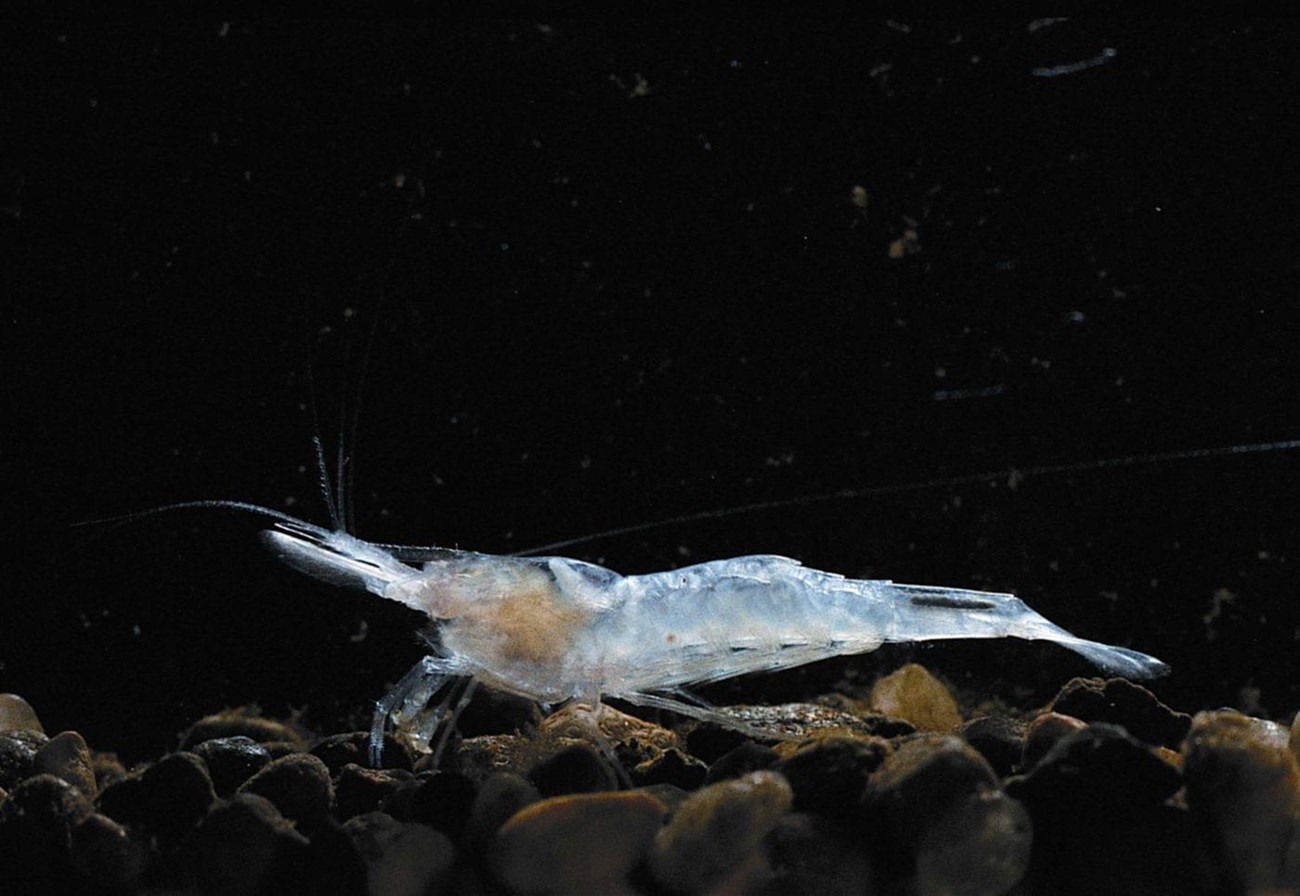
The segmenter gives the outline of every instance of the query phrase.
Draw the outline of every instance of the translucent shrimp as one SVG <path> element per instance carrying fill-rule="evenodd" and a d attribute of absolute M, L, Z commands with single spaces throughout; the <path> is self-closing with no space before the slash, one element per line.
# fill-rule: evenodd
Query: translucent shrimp
<path fill-rule="evenodd" d="M 262 538 L 288 564 L 327 583 L 360 588 L 424 613 L 435 625 L 433 648 L 376 707 L 370 745 L 372 763 L 378 766 L 385 728 L 391 723 L 397 734 L 418 750 L 429 751 L 434 732 L 445 722 L 449 729 L 478 682 L 546 704 L 575 700 L 596 706 L 606 696 L 728 725 L 728 717 L 694 699 L 684 687 L 754 672 L 785 669 L 831 657 L 872 651 L 887 642 L 1009 637 L 1052 641 L 1080 654 L 1109 674 L 1145 679 L 1167 673 L 1166 663 L 1140 652 L 1079 638 L 1042 617 L 1013 595 L 851 578 L 807 568 L 795 560 L 775 555 L 744 556 L 650 574 L 625 576 L 603 567 L 564 557 L 510 557 L 447 549 L 381 545 L 299 521 L 275 511 L 241 505 L 279 520 Z M 445 690 L 445 698 L 429 709 L 433 697 Z"/>

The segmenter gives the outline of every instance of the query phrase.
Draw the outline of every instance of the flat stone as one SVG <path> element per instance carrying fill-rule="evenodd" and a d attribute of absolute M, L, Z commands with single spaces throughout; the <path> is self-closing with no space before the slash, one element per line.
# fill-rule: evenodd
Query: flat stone
<path fill-rule="evenodd" d="M 542 800 L 518 812 L 500 828 L 488 849 L 487 866 L 495 879 L 517 894 L 587 893 L 628 892 L 628 877 L 649 851 L 666 810 L 662 803 L 642 792 L 574 794 Z"/>
<path fill-rule="evenodd" d="M 738 778 L 707 786 L 691 795 L 677 810 L 668 824 L 656 836 L 649 864 L 653 878 L 667 889 L 682 893 L 703 893 L 722 885 L 739 893 L 769 875 L 766 859 L 759 850 L 759 845 L 793 804 L 793 793 L 789 784 L 781 775 L 771 771 L 757 771 Z"/>
<path fill-rule="evenodd" d="M 956 701 L 947 687 L 922 666 L 915 664 L 907 664 L 876 682 L 871 691 L 871 704 L 874 709 L 887 716 L 907 721 L 919 731 L 946 733 L 956 731 L 963 721 Z"/>
<path fill-rule="evenodd" d="M 710 764 L 744 743 L 749 742 L 772 745 L 822 734 L 867 735 L 877 732 L 876 719 L 864 718 L 840 709 L 814 703 L 791 703 L 772 705 L 737 705 L 715 708 L 714 712 L 726 720 L 701 722 L 687 736 L 688 753 Z"/>

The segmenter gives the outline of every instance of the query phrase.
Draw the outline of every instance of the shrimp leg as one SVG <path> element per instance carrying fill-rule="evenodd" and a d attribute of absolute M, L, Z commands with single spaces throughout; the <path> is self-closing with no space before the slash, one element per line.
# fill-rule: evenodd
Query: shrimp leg
<path fill-rule="evenodd" d="M 753 737 L 786 739 L 791 736 L 779 731 L 758 727 L 735 718 L 720 710 L 707 705 L 702 706 L 658 694 L 637 691 L 629 693 L 620 693 L 617 697 L 634 705 L 664 710 L 683 716 L 706 722 Z M 686 692 L 683 696 L 693 696 Z"/>
<path fill-rule="evenodd" d="M 398 730 L 406 729 L 414 718 L 420 715 L 433 695 L 459 674 L 455 663 L 445 658 L 434 656 L 426 656 L 410 669 L 392 690 L 376 703 L 370 734 L 369 756 L 372 767 L 379 768 L 382 756 L 384 730 L 390 718 Z M 446 706 L 441 705 L 430 714 L 434 717 L 433 727 L 426 732 L 423 723 L 415 736 L 425 735 L 422 746 L 426 746 Z"/>

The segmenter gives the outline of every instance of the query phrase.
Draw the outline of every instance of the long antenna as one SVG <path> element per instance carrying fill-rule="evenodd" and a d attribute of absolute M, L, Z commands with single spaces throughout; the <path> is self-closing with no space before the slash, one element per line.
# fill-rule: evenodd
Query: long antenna
<path fill-rule="evenodd" d="M 1105 458 L 1097 460 L 1030 466 L 900 483 L 884 484 L 751 503 L 680 515 L 643 523 L 624 526 L 553 542 L 516 552 L 520 556 L 534 555 L 615 537 L 639 533 L 702 521 L 720 519 L 778 509 L 883 495 L 922 491 L 955 486 L 997 481 L 1011 477 L 1029 478 L 1078 472 L 1144 466 L 1173 461 L 1292 450 L 1300 448 L 1300 439 L 1296 439 Z"/>

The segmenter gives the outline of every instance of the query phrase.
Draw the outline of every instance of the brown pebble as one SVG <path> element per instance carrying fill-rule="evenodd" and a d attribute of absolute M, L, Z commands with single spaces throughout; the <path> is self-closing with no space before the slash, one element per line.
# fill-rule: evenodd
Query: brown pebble
<path fill-rule="evenodd" d="M 271 762 L 272 757 L 265 746 L 244 735 L 209 739 L 195 746 L 192 751 L 204 760 L 212 778 L 215 791 L 218 796 L 225 797 L 230 795 L 256 772 Z"/>
<path fill-rule="evenodd" d="M 210 739 L 242 735 L 268 746 L 277 742 L 288 745 L 287 750 L 299 750 L 303 748 L 303 739 L 296 730 L 282 723 L 250 714 L 244 710 L 236 709 L 213 714 L 198 720 L 183 735 L 181 747 L 183 751 Z"/>
<path fill-rule="evenodd" d="M 344 826 L 366 861 L 369 893 L 397 896 L 421 896 L 434 890 L 449 874 L 455 858 L 455 851 L 450 839 L 440 832 L 416 822 L 399 822 L 381 811 L 353 817 Z"/>
<path fill-rule="evenodd" d="M 710 764 L 705 783 L 710 784 L 729 779 L 739 777 L 750 772 L 771 768 L 780 760 L 780 756 L 773 748 L 746 740 L 738 746 L 718 758 Z"/>
<path fill-rule="evenodd" d="M 603 704 L 594 709 L 586 704 L 574 703 L 568 705 L 544 719 L 539 727 L 538 739 L 555 745 L 556 750 L 575 743 L 585 743 L 599 751 L 603 745 L 618 745 L 634 740 L 659 750 L 681 746 L 679 737 L 675 732 Z"/>
<path fill-rule="evenodd" d="M 25 699 L 18 695 L 10 693 L 2 693 L 0 697 L 0 733 L 6 733 L 29 730 L 43 733 L 44 730 L 35 711 Z"/>
<path fill-rule="evenodd" d="M 648 853 L 666 810 L 662 803 L 644 793 L 632 791 L 617 793 L 576 794 L 543 800 L 518 812 L 500 828 L 488 849 L 487 865 L 495 879 L 519 894 L 577 893 L 610 893 L 627 891 L 629 874 Z"/>
<path fill-rule="evenodd" d="M 0 786 L 11 790 L 32 774 L 37 748 L 23 739 L 6 735 L 0 735 Z"/>
<path fill-rule="evenodd" d="M 879 821 L 892 847 L 891 858 L 911 860 L 933 820 L 941 816 L 954 801 L 998 788 L 998 779 L 990 764 L 973 748 L 955 735 L 919 734 L 901 741 L 871 778 L 864 799 L 865 805 Z"/>
<path fill-rule="evenodd" d="M 484 735 L 521 733 L 530 734 L 537 731 L 543 717 L 537 702 L 528 698 L 495 689 L 483 688 L 477 691 L 472 701 L 464 710 L 457 720 L 457 729 L 465 738 Z"/>
<path fill-rule="evenodd" d="M 947 733 L 959 729 L 962 720 L 956 701 L 947 687 L 922 666 L 908 663 L 894 672 L 879 679 L 872 688 L 871 703 L 873 708 L 887 716 L 902 719 L 912 724 L 920 731 Z"/>
<path fill-rule="evenodd" d="M 1032 825 L 1023 807 L 1000 790 L 996 773 L 980 753 L 958 737 L 932 734 L 902 740 L 870 781 L 865 801 L 883 834 L 881 859 L 893 874 L 908 879 L 910 891 L 993 896 L 1010 890 L 1027 872 L 1031 855 Z"/>
<path fill-rule="evenodd" d="M 1024 742 L 1023 751 L 1019 765 L 1022 770 L 1029 770 L 1062 739 L 1068 735 L 1087 727 L 1085 722 L 1073 717 L 1054 712 L 1045 712 L 1034 718 L 1027 727 Z"/>
<path fill-rule="evenodd" d="M 1022 761 L 1026 739 L 1026 725 L 1022 721 L 1003 716 L 985 716 L 967 721 L 959 731 L 961 737 L 983 755 L 1001 778 L 1013 773 Z"/>
<path fill-rule="evenodd" d="M 1027 802 L 1038 818 L 1050 813 L 1063 813 L 1075 819 L 1086 817 L 1099 821 L 1115 815 L 1130 817 L 1135 813 L 1159 806 L 1179 789 L 1182 783 L 1177 770 L 1158 755 L 1156 749 L 1132 736 L 1123 727 L 1107 723 L 1095 723 L 1073 731 L 1063 737 L 1025 774 L 1009 779 L 1006 786 L 1011 794 Z"/>
<path fill-rule="evenodd" d="M 296 869 L 293 891 L 310 894 L 329 894 L 333 896 L 364 896 L 370 892 L 368 884 L 368 866 L 350 833 L 332 819 L 327 819 L 313 831 L 306 853 L 302 855 L 302 864 Z"/>
<path fill-rule="evenodd" d="M 376 770 L 349 763 L 339 772 L 334 784 L 336 817 L 343 820 L 377 810 L 385 798 L 392 794 L 403 782 L 411 777 L 409 772 L 395 772 L 391 770 Z"/>
<path fill-rule="evenodd" d="M 33 767 L 36 772 L 54 774 L 76 787 L 84 794 L 93 800 L 98 792 L 96 778 L 90 751 L 85 741 L 79 733 L 74 731 L 65 731 L 50 739 L 35 755 Z"/>
<path fill-rule="evenodd" d="M 147 842 L 132 837 L 125 827 L 107 816 L 96 813 L 88 816 L 73 830 L 71 840 L 71 859 L 74 869 L 83 877 L 102 887 L 129 890 L 136 889 L 149 864 L 152 854 Z"/>
<path fill-rule="evenodd" d="M 542 795 L 547 797 L 576 793 L 589 793 L 618 790 L 619 780 L 612 766 L 591 747 L 584 744 L 575 744 L 547 758 L 529 770 L 528 777 Z"/>
<path fill-rule="evenodd" d="M 1290 733 L 1282 726 L 1227 710 L 1200 712 L 1194 717 L 1184 748 L 1184 778 L 1188 805 L 1194 818 L 1210 831 L 1212 850 L 1221 865 L 1225 887 L 1235 892 L 1261 892 L 1300 888 L 1300 838 L 1296 833 L 1300 809 L 1300 771 L 1290 745 Z"/>
<path fill-rule="evenodd" d="M 116 753 L 93 751 L 92 756 L 92 762 L 98 791 L 102 791 L 109 785 L 126 777 L 127 773 L 126 769 Z"/>
<path fill-rule="evenodd" d="M 535 739 L 514 735 L 484 735 L 464 739 L 454 755 L 454 768 L 480 782 L 496 772 L 509 771 L 521 774 L 536 763 L 541 753 Z"/>
<path fill-rule="evenodd" d="M 758 846 L 792 805 L 793 793 L 789 784 L 781 775 L 771 771 L 757 771 L 739 778 L 710 785 L 694 793 L 678 808 L 670 822 L 656 835 L 649 866 L 654 879 L 668 889 L 683 893 L 703 893 L 722 884 L 741 893 L 767 875 L 766 860 L 758 850 Z"/>
<path fill-rule="evenodd" d="M 296 753 L 271 761 L 240 786 L 238 792 L 259 795 L 271 801 L 284 817 L 307 829 L 311 829 L 321 822 L 329 812 L 333 797 L 333 788 L 328 769 L 318 757 L 304 753 Z"/>
<path fill-rule="evenodd" d="M 1022 805 L 999 790 L 986 789 L 951 802 L 933 817 L 915 847 L 915 891 L 922 893 L 959 894 L 963 896 L 998 896 L 1011 890 L 1025 875 L 1029 867 L 1033 842 L 1033 830 L 1029 814 Z"/>
<path fill-rule="evenodd" d="M 382 809 L 399 821 L 418 822 L 440 831 L 456 842 L 461 836 L 477 789 L 475 782 L 467 776 L 455 771 L 422 772 L 410 780 L 402 782 L 383 802 Z"/>
<path fill-rule="evenodd" d="M 703 784 L 708 771 L 708 766 L 698 759 L 675 748 L 671 748 L 637 765 L 632 769 L 631 776 L 634 783 L 639 786 L 646 786 L 658 784 L 671 784 L 684 790 L 695 790 Z"/>
<path fill-rule="evenodd" d="M 1066 684 L 1053 700 L 1051 710 L 1089 722 L 1105 722 L 1121 725 L 1134 737 L 1151 744 L 1177 748 L 1182 742 L 1190 727 L 1192 717 L 1167 707 L 1148 689 L 1125 679 L 1075 678 Z"/>
<path fill-rule="evenodd" d="M 639 792 L 644 793 L 660 801 L 665 807 L 669 819 L 683 803 L 691 796 L 691 792 L 669 783 L 658 783 L 634 788 Z"/>
<path fill-rule="evenodd" d="M 776 766 L 775 770 L 784 776 L 793 790 L 793 809 L 799 812 L 812 812 L 850 818 L 860 813 L 861 799 L 870 776 L 881 764 L 892 749 L 889 742 L 881 738 L 851 737 L 828 735 L 799 742 Z"/>
<path fill-rule="evenodd" d="M 5 892 L 25 883 L 24 892 L 57 893 L 71 890 L 71 868 L 68 856 L 72 830 L 94 811 L 92 803 L 81 791 L 62 779 L 49 774 L 40 774 L 28 778 L 17 785 L 0 808 L 0 880 L 6 887 Z"/>
<path fill-rule="evenodd" d="M 208 772 L 201 759 L 192 753 L 181 751 L 167 756 L 153 764 L 104 789 L 99 798 L 100 812 L 132 828 L 140 828 L 160 836 L 179 838 L 188 832 L 205 814 L 216 798 Z"/>
<path fill-rule="evenodd" d="M 270 891 L 273 883 L 283 876 L 281 869 L 290 863 L 293 856 L 305 853 L 308 843 L 279 812 L 269 800 L 254 794 L 240 793 L 216 804 L 195 830 L 191 839 L 192 869 L 202 893 L 253 893 Z"/>
<path fill-rule="evenodd" d="M 793 812 L 780 818 L 767 840 L 775 877 L 763 892 L 773 895 L 795 893 L 821 896 L 858 896 L 882 891 L 860 826 L 840 823 L 821 815 Z"/>
<path fill-rule="evenodd" d="M 0 809 L 0 821 L 8 823 L 20 817 L 53 822 L 68 831 L 93 812 L 93 803 L 84 793 L 61 778 L 50 774 L 37 774 L 27 778 L 14 787 L 5 803 Z"/>
<path fill-rule="evenodd" d="M 1289 747 L 1293 757 L 1298 764 L 1300 764 L 1300 712 L 1297 712 L 1291 724 L 1288 739 Z"/>

